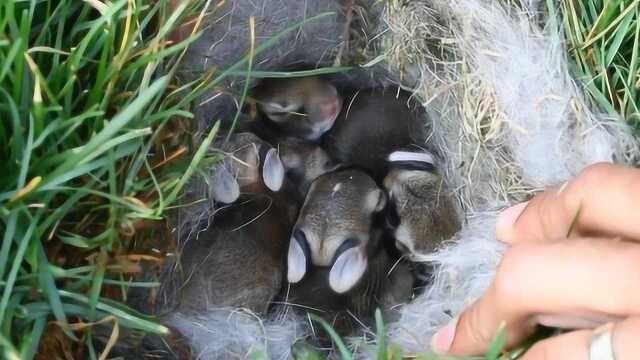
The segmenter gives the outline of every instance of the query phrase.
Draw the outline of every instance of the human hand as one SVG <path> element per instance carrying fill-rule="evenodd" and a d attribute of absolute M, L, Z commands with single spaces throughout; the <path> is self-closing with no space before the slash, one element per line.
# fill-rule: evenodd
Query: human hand
<path fill-rule="evenodd" d="M 580 329 L 537 342 L 521 359 L 526 360 L 558 359 L 569 360 L 588 360 L 590 343 L 594 328 L 606 323 L 613 322 L 612 343 L 616 360 L 638 359 L 640 352 L 640 218 L 640 170 L 611 164 L 596 164 L 587 168 L 576 178 L 558 188 L 548 190 L 526 203 L 515 205 L 500 214 L 496 226 L 496 235 L 499 240 L 511 245 L 504 255 L 492 284 L 484 295 L 433 336 L 432 349 L 440 354 L 463 355 L 476 355 L 484 353 L 499 327 L 504 323 L 508 348 L 516 345 L 533 333 L 537 325 L 576 329 Z"/>

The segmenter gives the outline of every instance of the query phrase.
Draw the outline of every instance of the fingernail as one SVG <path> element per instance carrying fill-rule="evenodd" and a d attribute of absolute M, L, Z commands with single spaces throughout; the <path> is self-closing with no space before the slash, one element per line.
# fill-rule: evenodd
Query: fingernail
<path fill-rule="evenodd" d="M 453 341 L 455 337 L 456 329 L 459 317 L 455 317 L 444 327 L 437 331 L 434 335 L 431 340 L 431 347 L 434 352 L 439 355 L 444 355 L 448 353 L 452 345 Z"/>
<path fill-rule="evenodd" d="M 502 211 L 498 216 L 496 222 L 496 234 L 499 241 L 508 242 L 508 237 L 509 231 L 513 226 L 529 203 L 528 201 L 510 207 Z"/>

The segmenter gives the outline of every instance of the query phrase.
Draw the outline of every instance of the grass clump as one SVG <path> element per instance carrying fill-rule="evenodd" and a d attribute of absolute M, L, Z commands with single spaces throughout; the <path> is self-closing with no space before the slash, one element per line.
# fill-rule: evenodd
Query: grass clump
<path fill-rule="evenodd" d="M 556 2 L 548 0 L 548 7 L 553 18 L 559 12 L 567 43 L 569 56 L 574 66 L 574 73 L 585 83 L 589 95 L 603 110 L 613 115 L 620 115 L 635 128 L 636 133 L 640 133 L 640 69 L 639 65 L 640 43 L 640 0 L 563 0 Z"/>
<path fill-rule="evenodd" d="M 180 83 L 174 76 L 189 44 L 197 39 L 197 31 L 206 11 L 215 11 L 218 2 L 201 0 L 179 2 L 168 0 L 121 0 L 105 2 L 98 0 L 8 0 L 0 3 L 0 119 L 0 235 L 0 351 L 5 359 L 25 359 L 58 353 L 79 358 L 104 359 L 118 337 L 118 328 L 124 327 L 164 335 L 166 328 L 124 306 L 129 287 L 158 287 L 154 282 L 134 282 L 132 277 L 142 270 L 141 261 L 161 262 L 161 255 L 137 252 L 142 241 L 156 245 L 168 242 L 162 220 L 166 210 L 175 205 L 181 190 L 209 154 L 208 150 L 219 126 L 214 126 L 198 145 L 191 144 L 192 114 L 189 110 L 194 101 L 230 75 L 251 76 L 251 58 L 308 22 L 329 15 L 324 14 L 293 24 L 281 33 L 249 50 L 238 62 L 223 71 L 212 70 L 195 79 Z M 104 351 L 95 350 L 92 332 L 94 324 L 114 323 L 112 334 Z M 282 76 L 270 73 L 256 73 L 257 77 Z"/>
<path fill-rule="evenodd" d="M 377 309 L 375 313 L 375 344 L 363 344 L 364 349 L 356 349 L 356 353 L 349 349 L 345 341 L 336 332 L 328 322 L 316 315 L 310 314 L 311 320 L 320 324 L 322 328 L 326 331 L 332 341 L 338 355 L 340 359 L 347 360 L 351 360 L 355 358 L 362 358 L 363 353 L 367 355 L 366 358 L 370 358 L 378 360 L 396 360 L 407 359 L 403 354 L 402 350 L 390 343 L 387 338 L 387 333 L 380 309 Z M 421 360 L 469 360 L 473 359 L 482 360 L 515 360 L 523 354 L 525 349 L 521 348 L 514 351 L 504 351 L 506 340 L 506 333 L 503 326 L 497 332 L 483 357 L 463 357 L 444 356 L 432 354 L 425 354 L 409 357 Z M 296 360 L 312 360 L 321 359 L 322 355 L 310 347 L 303 344 L 296 344 L 292 356 Z M 266 354 L 255 356 L 253 357 L 257 359 L 267 359 Z"/>
<path fill-rule="evenodd" d="M 193 116 L 188 110 L 189 103 L 207 88 L 202 79 L 180 86 L 172 79 L 186 46 L 197 38 L 194 34 L 181 41 L 170 41 L 173 31 L 187 18 L 197 21 L 204 4 L 199 1 L 183 2 L 170 12 L 165 1 L 120 0 L 111 2 L 63 0 L 8 0 L 0 3 L 0 171 L 0 344 L 5 359 L 28 359 L 34 357 L 42 338 L 60 331 L 75 342 L 72 348 L 76 357 L 99 358 L 91 340 L 92 323 L 107 320 L 124 326 L 149 332 L 164 333 L 166 329 L 109 299 L 123 300 L 130 286 L 153 286 L 157 284 L 130 282 L 130 274 L 140 271 L 139 261 L 153 256 L 129 253 L 142 231 L 155 231 L 152 225 L 175 200 L 197 162 L 178 161 L 190 152 L 187 120 Z"/>

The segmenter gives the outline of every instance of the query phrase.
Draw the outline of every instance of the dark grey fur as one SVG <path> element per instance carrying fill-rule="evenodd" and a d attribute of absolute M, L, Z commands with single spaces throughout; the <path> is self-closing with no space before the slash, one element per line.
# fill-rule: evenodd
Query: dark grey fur
<path fill-rule="evenodd" d="M 270 303 L 280 290 L 284 272 L 284 260 L 289 232 L 293 219 L 289 214 L 287 201 L 296 202 L 278 194 L 264 194 L 233 205 L 229 208 L 221 211 L 221 216 L 215 219 L 215 223 L 224 224 L 211 226 L 186 243 L 181 253 L 180 285 L 177 294 L 179 298 L 177 310 L 184 313 L 205 311 L 213 307 L 240 307 L 249 309 L 257 313 L 265 313 Z"/>
<path fill-rule="evenodd" d="M 426 136 L 425 121 L 426 115 L 423 109 L 403 91 L 397 92 L 390 88 L 385 90 L 373 89 L 352 92 L 349 96 L 344 96 L 342 111 L 331 130 L 324 135 L 323 143 L 329 154 L 339 162 L 349 165 L 356 165 L 368 170 L 379 182 L 388 170 L 387 156 L 393 151 L 416 144 L 421 145 L 425 142 Z"/>
<path fill-rule="evenodd" d="M 279 154 L 286 171 L 286 175 L 296 186 L 301 197 L 304 198 L 312 182 L 318 177 L 334 170 L 339 166 L 318 144 L 311 142 L 294 138 L 288 138 L 278 143 Z"/>
<path fill-rule="evenodd" d="M 364 321 L 372 315 L 375 308 L 380 307 L 391 317 L 393 306 L 408 301 L 412 294 L 414 279 L 406 263 L 401 262 L 396 265 L 394 258 L 388 254 L 385 248 L 385 234 L 379 222 L 385 202 L 384 196 L 371 177 L 357 170 L 344 170 L 323 175 L 314 181 L 298 218 L 291 241 L 301 241 L 295 237 L 296 231 L 303 231 L 309 250 L 307 255 L 308 266 L 305 276 L 298 282 L 290 285 L 285 297 L 286 302 L 297 308 L 316 311 L 334 324 L 341 333 L 348 334 L 354 329 L 359 327 L 351 315 L 358 317 Z M 330 285 L 329 278 L 333 263 L 340 255 L 340 248 L 348 239 L 357 239 L 360 247 L 368 259 L 367 268 L 359 280 L 350 290 L 341 294 L 334 291 Z"/>
<path fill-rule="evenodd" d="M 191 45 L 184 59 L 185 63 L 178 74 L 186 80 L 192 79 L 213 68 L 226 70 L 248 53 L 250 46 L 249 22 L 251 17 L 256 18 L 256 47 L 295 23 L 328 12 L 333 14 L 306 23 L 298 30 L 290 33 L 256 56 L 253 62 L 253 70 L 297 70 L 338 65 L 356 66 L 375 56 L 376 37 L 383 9 L 382 3 L 375 0 L 355 0 L 355 8 L 351 9 L 351 21 L 347 25 L 347 1 L 343 0 L 228 0 L 204 19 L 202 36 Z M 244 76 L 230 76 L 216 89 L 199 100 L 203 104 L 193 109 L 201 129 L 208 129 L 215 120 L 229 121 L 237 110 L 237 101 L 244 82 Z M 359 87 L 370 87 L 398 83 L 383 64 L 333 77 L 339 83 L 354 84 Z M 255 87 L 257 80 L 253 79 L 250 85 Z M 245 67 L 238 68 L 241 72 Z"/>
<path fill-rule="evenodd" d="M 295 220 L 300 199 L 290 184 L 286 183 L 280 191 L 274 193 L 265 186 L 261 172 L 264 159 L 262 155 L 270 146 L 250 133 L 239 133 L 232 136 L 228 142 L 221 138 L 215 147 L 224 151 L 225 158 L 221 163 L 235 175 L 240 186 L 240 198 L 231 205 L 210 205 L 210 187 L 215 185 L 211 181 L 197 180 L 189 187 L 189 199 L 204 198 L 204 208 L 200 205 L 194 205 L 199 211 L 190 209 L 186 204 L 180 211 L 182 215 L 179 230 L 179 256 L 175 264 L 167 266 L 162 281 L 159 299 L 162 311 L 200 312 L 212 307 L 244 307 L 259 313 L 264 313 L 275 295 L 280 291 L 284 269 L 284 261 L 290 228 Z M 204 217 L 193 217 L 200 212 L 204 212 Z"/>
<path fill-rule="evenodd" d="M 373 325 L 372 316 L 377 307 L 382 310 L 385 321 L 394 321 L 399 315 L 396 307 L 410 300 L 414 292 L 415 277 L 407 263 L 401 260 L 395 260 L 382 248 L 374 249 L 370 256 L 368 269 L 359 283 L 350 292 L 343 294 L 337 294 L 330 289 L 328 281 L 328 267 L 319 267 L 311 270 L 309 274 L 298 284 L 290 284 L 283 296 L 283 301 L 294 310 L 302 312 L 310 311 L 319 315 L 332 324 L 340 334 L 353 335 L 354 330 L 361 330 L 361 324 Z"/>

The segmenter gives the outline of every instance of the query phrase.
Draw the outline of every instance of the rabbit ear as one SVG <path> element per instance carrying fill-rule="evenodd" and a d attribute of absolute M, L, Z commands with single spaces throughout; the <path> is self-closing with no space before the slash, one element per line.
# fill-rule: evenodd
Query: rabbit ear
<path fill-rule="evenodd" d="M 215 167 L 211 187 L 212 196 L 216 201 L 228 204 L 232 203 L 237 200 L 240 194 L 239 184 L 235 178 L 223 163 Z"/>
<path fill-rule="evenodd" d="M 343 252 L 336 260 L 329 273 L 329 285 L 336 293 L 345 293 L 355 286 L 361 278 L 367 267 L 367 258 L 363 253 L 363 249 L 359 247 L 353 247 Z"/>
<path fill-rule="evenodd" d="M 433 155 L 427 152 L 421 152 L 399 151 L 395 151 L 388 156 L 388 162 L 419 162 L 426 163 L 431 165 L 435 165 L 435 159 Z"/>
<path fill-rule="evenodd" d="M 283 184 L 284 180 L 284 176 L 285 172 L 284 167 L 276 149 L 272 148 L 266 154 L 263 166 L 263 180 L 266 186 L 271 190 L 275 192 L 280 190 Z"/>
<path fill-rule="evenodd" d="M 296 231 L 290 240 L 288 255 L 287 279 L 289 283 L 297 283 L 303 278 L 306 273 L 307 263 L 307 254 L 309 253 L 304 250 L 308 248 L 304 235 L 299 236 L 302 232 Z"/>
<path fill-rule="evenodd" d="M 377 213 L 381 211 L 386 207 L 387 201 L 387 197 L 385 192 L 379 189 L 375 189 L 368 194 L 366 198 L 366 202 L 368 209 L 373 212 Z"/>

